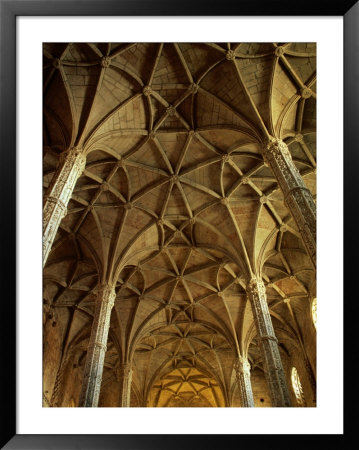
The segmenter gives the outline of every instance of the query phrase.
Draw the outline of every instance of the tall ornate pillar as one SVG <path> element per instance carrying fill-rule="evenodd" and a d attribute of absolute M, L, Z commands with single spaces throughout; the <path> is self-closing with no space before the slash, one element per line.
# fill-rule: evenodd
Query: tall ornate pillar
<path fill-rule="evenodd" d="M 108 286 L 102 286 L 98 292 L 95 304 L 95 311 L 90 339 L 88 347 L 84 371 L 83 381 L 79 403 L 79 407 L 97 407 L 100 392 L 105 354 L 107 349 L 107 342 L 110 323 L 110 318 L 116 295 L 114 287 Z"/>
<path fill-rule="evenodd" d="M 67 205 L 71 197 L 75 185 L 79 177 L 82 173 L 86 164 L 86 158 L 82 151 L 76 148 L 73 148 L 60 155 L 59 163 L 55 173 L 46 193 L 44 201 L 43 216 L 43 267 L 44 267 L 61 221 L 67 214 Z"/>
<path fill-rule="evenodd" d="M 239 390 L 240 394 L 241 404 L 242 407 L 254 407 L 254 402 L 253 395 L 250 378 L 250 365 L 246 358 L 238 357 L 235 361 L 234 367 Z"/>
<path fill-rule="evenodd" d="M 260 343 L 266 377 L 271 398 L 272 406 L 277 407 L 287 407 L 291 406 L 290 398 L 278 346 L 278 342 L 276 337 L 274 331 L 268 307 L 265 288 L 263 281 L 258 278 L 252 278 L 247 286 L 247 292 L 251 305 L 252 312 L 254 319 Z"/>
<path fill-rule="evenodd" d="M 316 266 L 316 209 L 311 192 L 305 185 L 301 176 L 293 161 L 289 150 L 286 144 L 280 139 L 272 138 L 263 149 L 263 156 L 265 160 L 271 168 L 283 193 L 285 201 L 289 209 L 291 214 L 297 225 L 300 232 L 308 254 L 315 268 Z"/>
<path fill-rule="evenodd" d="M 120 407 L 130 407 L 131 381 L 132 383 L 132 369 L 130 363 L 124 363 L 119 366 L 117 373 L 117 378 L 120 384 Z"/>

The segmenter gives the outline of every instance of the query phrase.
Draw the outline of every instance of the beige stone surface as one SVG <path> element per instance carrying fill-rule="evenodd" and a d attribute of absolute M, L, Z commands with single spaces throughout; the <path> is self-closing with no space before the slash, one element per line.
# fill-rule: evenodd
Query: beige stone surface
<path fill-rule="evenodd" d="M 257 331 L 246 290 L 250 278 L 257 277 L 264 282 L 268 307 L 292 407 L 298 406 L 290 380 L 293 365 L 298 371 L 307 407 L 316 405 L 316 333 L 311 314 L 311 302 L 316 295 L 315 246 L 316 165 L 316 45 L 312 43 L 62 43 L 43 44 L 43 74 L 44 92 L 43 173 L 44 203 L 53 196 L 53 187 L 65 182 L 66 202 L 63 219 L 56 213 L 46 226 L 51 232 L 43 273 L 43 406 L 48 407 L 80 406 L 88 374 L 85 370 L 97 330 L 95 315 L 99 286 L 115 286 L 115 301 L 111 310 L 104 359 L 92 372 L 99 390 L 90 406 L 109 407 L 246 407 L 235 361 L 247 359 L 250 365 L 250 383 L 255 407 L 270 407 L 274 398 L 266 381 L 263 348 Z M 300 197 L 291 208 L 281 174 L 262 156 L 269 141 L 274 138 L 284 142 L 311 215 L 308 220 Z M 71 149 L 79 151 L 87 162 L 69 183 L 61 175 L 61 162 Z M 291 215 L 299 209 L 301 223 Z M 123 379 L 124 367 L 130 372 L 128 378 Z"/>

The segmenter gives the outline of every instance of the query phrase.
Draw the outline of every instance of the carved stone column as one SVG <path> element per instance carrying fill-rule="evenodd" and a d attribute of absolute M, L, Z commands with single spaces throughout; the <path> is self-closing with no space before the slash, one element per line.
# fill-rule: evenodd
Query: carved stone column
<path fill-rule="evenodd" d="M 86 164 L 86 158 L 82 151 L 76 148 L 73 148 L 60 155 L 59 163 L 55 173 L 46 193 L 44 201 L 43 216 L 43 267 L 44 267 L 49 253 L 56 235 L 60 222 L 67 213 L 67 205 L 71 197 L 75 185 L 79 177 L 82 173 Z"/>
<path fill-rule="evenodd" d="M 291 214 L 297 225 L 300 232 L 308 254 L 315 268 L 316 266 L 316 207 L 311 192 L 305 185 L 301 176 L 292 159 L 290 152 L 286 144 L 281 139 L 272 138 L 264 147 L 262 155 L 271 168 L 283 193 L 285 201 L 289 209 Z"/>
<path fill-rule="evenodd" d="M 116 295 L 114 287 L 104 286 L 99 289 L 95 304 L 95 311 L 90 339 L 88 347 L 84 371 L 83 381 L 79 403 L 79 407 L 97 407 L 100 392 L 105 354 L 107 349 L 107 341 L 110 323 L 110 318 Z"/>
<path fill-rule="evenodd" d="M 130 363 L 122 363 L 117 370 L 117 378 L 120 384 L 120 407 L 130 407 L 131 384 L 132 380 L 132 369 Z"/>
<path fill-rule="evenodd" d="M 258 336 L 259 337 L 265 372 L 271 398 L 272 406 L 277 407 L 287 407 L 291 406 L 290 398 L 278 346 L 278 342 L 276 337 L 274 331 L 268 307 L 265 288 L 264 284 L 260 278 L 252 278 L 247 287 L 247 293 L 249 298 Z"/>
<path fill-rule="evenodd" d="M 245 359 L 240 357 L 235 360 L 234 367 L 239 390 L 240 394 L 241 404 L 242 407 L 254 407 L 254 402 L 253 395 L 250 378 L 250 366 L 249 362 Z"/>

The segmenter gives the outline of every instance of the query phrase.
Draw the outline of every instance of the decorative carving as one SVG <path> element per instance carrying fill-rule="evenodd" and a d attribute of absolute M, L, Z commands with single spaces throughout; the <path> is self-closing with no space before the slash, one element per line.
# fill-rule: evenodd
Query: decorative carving
<path fill-rule="evenodd" d="M 235 60 L 235 54 L 233 50 L 228 50 L 226 53 L 226 59 L 229 60 Z"/>
<path fill-rule="evenodd" d="M 299 199 L 302 195 L 303 194 L 305 196 L 311 196 L 309 189 L 303 186 L 298 186 L 291 188 L 287 193 L 285 199 L 286 201 L 289 195 L 296 196 L 298 191 L 298 197 Z M 300 192 L 301 190 L 302 192 L 302 193 Z"/>
<path fill-rule="evenodd" d="M 101 59 L 101 66 L 104 68 L 108 68 L 110 66 L 111 62 L 111 58 L 107 56 Z"/>
<path fill-rule="evenodd" d="M 189 88 L 189 89 L 192 94 L 196 94 L 197 93 L 199 89 L 199 85 L 194 83 L 192 83 Z"/>
<path fill-rule="evenodd" d="M 116 371 L 117 377 L 118 381 L 119 380 L 124 377 L 128 377 L 130 374 L 132 370 L 131 368 L 131 364 L 129 363 L 123 363 L 121 364 L 120 364 Z"/>
<path fill-rule="evenodd" d="M 168 107 L 167 107 L 166 111 L 168 115 L 169 116 L 174 116 L 176 112 L 176 110 L 174 106 L 170 106 Z"/>
<path fill-rule="evenodd" d="M 281 157 L 291 160 L 292 160 L 291 155 L 287 146 L 282 140 L 272 137 L 268 142 L 264 149 L 263 154 L 264 157 L 267 162 L 271 165 L 271 161 L 276 158 Z M 287 162 L 287 160 L 284 161 Z"/>
<path fill-rule="evenodd" d="M 311 192 L 306 187 L 300 174 L 293 161 L 287 145 L 281 139 L 271 138 L 263 149 L 263 157 L 268 163 L 277 179 L 279 185 L 283 193 L 287 205 L 297 225 L 302 237 L 304 244 L 314 266 L 316 266 L 316 209 Z"/>
<path fill-rule="evenodd" d="M 274 54 L 275 52 L 275 56 L 279 57 L 283 55 L 284 53 L 284 48 L 281 46 L 277 46 L 279 47 L 276 47 Z"/>
<path fill-rule="evenodd" d="M 237 382 L 240 394 L 241 402 L 241 407 L 254 407 L 254 402 L 253 395 L 250 378 L 250 365 L 247 359 L 240 357 L 235 360 L 234 364 L 234 368 Z"/>
<path fill-rule="evenodd" d="M 131 392 L 132 374 L 132 368 L 130 363 L 123 363 L 118 366 L 116 373 L 118 381 L 120 385 L 120 407 L 130 407 L 130 396 Z"/>
<path fill-rule="evenodd" d="M 230 158 L 231 157 L 227 154 L 223 154 L 225 155 L 222 155 L 222 160 L 225 164 L 225 162 L 229 162 Z"/>
<path fill-rule="evenodd" d="M 99 287 L 95 303 L 95 310 L 90 339 L 85 364 L 83 382 L 80 396 L 79 407 L 97 407 L 100 392 L 102 377 L 104 360 L 106 351 L 111 312 L 115 302 L 116 294 L 114 286 L 103 285 Z"/>
<path fill-rule="evenodd" d="M 99 342 L 95 342 L 91 344 L 90 345 L 89 343 L 88 350 L 92 348 L 96 347 L 103 350 L 105 353 L 107 350 L 107 345 L 105 344 L 103 344 Z"/>
<path fill-rule="evenodd" d="M 86 158 L 81 149 L 76 148 L 72 148 L 61 154 L 59 160 L 56 171 L 46 193 L 44 200 L 45 200 L 43 212 L 43 266 L 44 266 L 51 249 L 54 240 L 60 223 L 67 213 L 67 205 L 71 197 L 75 184 L 85 168 L 86 164 Z"/>
<path fill-rule="evenodd" d="M 261 335 L 261 339 L 271 340 L 277 343 L 278 341 L 278 340 L 275 336 L 271 335 L 263 335 L 265 334 Z"/>
<path fill-rule="evenodd" d="M 247 359 L 242 357 L 237 357 L 239 358 L 236 358 L 234 365 L 236 372 L 245 373 L 251 374 L 250 373 L 251 365 Z"/>
<path fill-rule="evenodd" d="M 311 97 L 312 96 L 312 92 L 309 88 L 305 87 L 302 90 L 301 88 L 300 94 L 303 99 L 307 99 Z"/>
<path fill-rule="evenodd" d="M 242 177 L 241 181 L 243 185 L 244 184 L 248 184 L 249 180 L 249 178 L 247 177 Z"/>
<path fill-rule="evenodd" d="M 271 397 L 272 406 L 279 407 L 287 407 L 291 405 L 290 398 L 287 386 L 276 337 L 274 331 L 268 307 L 266 295 L 265 286 L 263 282 L 260 278 L 254 277 L 249 282 L 247 286 L 247 293 L 250 303 L 258 335 L 260 339 L 260 344 L 267 381 Z"/>
<path fill-rule="evenodd" d="M 53 66 L 55 69 L 59 69 L 61 66 L 61 62 L 59 58 L 54 58 L 52 62 Z"/>
<path fill-rule="evenodd" d="M 142 91 L 145 96 L 149 96 L 151 95 L 153 91 L 152 90 L 149 86 L 145 86 L 143 89 L 143 91 Z"/>
<path fill-rule="evenodd" d="M 130 202 L 128 202 L 124 204 L 124 208 L 127 210 L 131 210 L 133 208 L 133 204 Z"/>
<path fill-rule="evenodd" d="M 116 163 L 116 167 L 119 168 L 123 168 L 124 166 L 124 161 L 120 156 L 118 160 Z"/>

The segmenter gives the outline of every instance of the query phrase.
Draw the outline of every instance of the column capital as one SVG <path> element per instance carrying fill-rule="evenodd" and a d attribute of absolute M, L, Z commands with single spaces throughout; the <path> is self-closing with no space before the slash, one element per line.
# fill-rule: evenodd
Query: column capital
<path fill-rule="evenodd" d="M 246 288 L 247 294 L 256 295 L 265 295 L 266 291 L 264 283 L 260 277 L 255 276 L 251 278 L 247 284 Z"/>
<path fill-rule="evenodd" d="M 72 167 L 73 166 L 76 166 L 77 170 L 81 172 L 85 169 L 86 163 L 86 156 L 84 153 L 83 149 L 79 147 L 71 147 L 65 151 L 60 154 L 59 160 L 59 164 L 62 165 L 66 163 L 70 163 Z"/>
<path fill-rule="evenodd" d="M 286 143 L 282 140 L 273 136 L 268 139 L 268 141 L 263 144 L 263 155 L 265 159 L 270 160 L 271 158 L 275 158 L 279 156 L 283 156 L 292 159 L 290 152 Z"/>
<path fill-rule="evenodd" d="M 100 302 L 104 302 L 109 303 L 111 307 L 113 306 L 116 298 L 116 294 L 115 287 L 114 285 L 100 285 L 97 289 L 97 295 L 96 300 Z"/>
<path fill-rule="evenodd" d="M 234 368 L 237 373 L 243 373 L 250 374 L 251 365 L 247 359 L 247 358 L 240 356 L 236 358 L 234 364 Z"/>
<path fill-rule="evenodd" d="M 127 362 L 125 363 L 120 363 L 118 367 L 116 369 L 116 376 L 118 381 L 119 381 L 124 378 L 128 378 L 131 374 L 132 370 L 132 366 L 131 363 Z"/>

